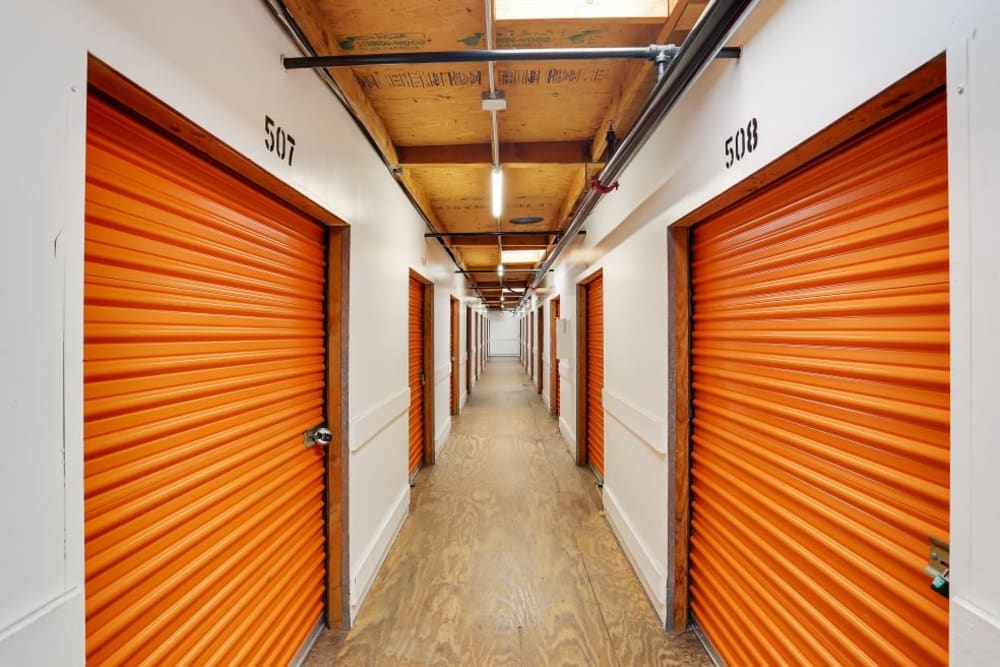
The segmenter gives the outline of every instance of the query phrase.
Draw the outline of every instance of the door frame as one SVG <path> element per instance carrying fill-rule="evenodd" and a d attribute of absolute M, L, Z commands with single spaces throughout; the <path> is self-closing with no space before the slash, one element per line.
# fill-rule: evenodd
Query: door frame
<path fill-rule="evenodd" d="M 592 283 L 603 276 L 603 267 L 579 281 L 576 286 L 577 328 L 577 416 L 576 425 L 577 465 L 584 466 L 589 464 L 587 442 L 587 423 L 588 417 L 587 388 L 588 355 L 587 334 L 588 311 L 587 306 L 587 291 Z"/>
<path fill-rule="evenodd" d="M 557 353 L 557 320 L 559 319 L 561 304 L 560 298 L 557 294 L 549 301 L 550 315 L 550 381 L 549 385 L 550 393 L 550 415 L 559 417 L 559 398 L 558 393 L 561 388 L 559 382 L 559 363 Z"/>
<path fill-rule="evenodd" d="M 350 576 L 348 559 L 345 555 L 349 553 L 349 457 L 348 362 L 350 243 L 350 228 L 347 223 L 321 205 L 264 169 L 93 55 L 88 53 L 87 70 L 88 90 L 113 104 L 128 114 L 182 145 L 188 150 L 304 215 L 327 229 L 326 342 L 327 366 L 324 413 L 328 426 L 340 440 L 326 448 L 324 489 L 325 561 L 326 569 L 323 620 L 328 628 L 346 629 L 350 628 Z"/>
<path fill-rule="evenodd" d="M 424 388 L 423 393 L 423 422 L 424 426 L 422 435 L 423 449 L 421 467 L 435 464 L 435 457 L 433 437 L 434 431 L 434 407 L 435 395 L 434 388 L 436 384 L 433 348 L 434 336 L 433 317 L 434 283 L 430 280 L 411 268 L 409 272 L 409 279 L 415 280 L 422 285 L 421 298 L 423 361 Z"/>
<path fill-rule="evenodd" d="M 460 332 L 459 322 L 460 318 L 460 301 L 454 296 L 450 296 L 450 344 L 451 370 L 450 374 L 451 396 L 451 415 L 458 415 L 460 403 L 460 346 L 459 342 Z"/>
<path fill-rule="evenodd" d="M 693 226 L 739 204 L 756 193 L 773 185 L 881 127 L 945 86 L 945 59 L 942 53 L 852 110 L 824 129 L 673 223 L 668 229 L 668 362 L 670 370 L 668 392 L 668 410 L 675 415 L 668 432 L 668 463 L 672 492 L 668 497 L 668 560 L 674 564 L 667 576 L 666 598 L 668 607 L 665 629 L 673 635 L 683 632 L 691 626 L 690 593 L 691 453 L 691 427 L 693 419 L 693 389 L 691 385 L 691 319 L 693 311 L 690 271 L 690 232 Z"/>

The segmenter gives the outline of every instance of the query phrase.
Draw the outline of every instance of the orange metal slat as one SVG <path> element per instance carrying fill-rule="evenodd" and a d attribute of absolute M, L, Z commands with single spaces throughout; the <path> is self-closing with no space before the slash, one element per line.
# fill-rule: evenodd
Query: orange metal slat
<path fill-rule="evenodd" d="M 603 277 L 599 277 L 587 285 L 586 292 L 587 303 L 586 307 L 587 365 L 587 439 L 588 459 L 593 467 L 600 475 L 604 475 L 604 416 L 603 399 L 604 377 L 604 323 L 603 300 Z"/>
<path fill-rule="evenodd" d="M 732 411 L 720 410 L 711 405 L 703 409 L 701 416 L 709 430 L 725 424 L 725 432 L 735 438 L 740 435 L 750 444 L 753 437 L 772 440 L 771 448 L 751 447 L 755 455 L 772 458 L 777 464 L 795 468 L 799 475 L 813 480 L 814 487 L 847 497 L 852 497 L 856 503 L 888 518 L 888 523 L 901 529 L 924 535 L 943 528 L 923 519 L 923 513 L 932 514 L 941 502 L 947 502 L 947 479 L 927 479 L 910 473 L 902 468 L 854 455 L 844 453 L 842 449 L 801 434 L 792 423 L 780 429 L 764 427 L 767 422 L 759 413 L 738 414 Z"/>
<path fill-rule="evenodd" d="M 99 514 L 101 507 L 99 494 L 110 491 L 113 487 L 159 470 L 166 470 L 173 466 L 180 466 L 180 470 L 193 465 L 197 456 L 197 465 L 206 464 L 232 455 L 226 449 L 225 445 L 254 438 L 254 442 L 247 447 L 254 447 L 270 441 L 271 437 L 287 439 L 289 418 L 302 423 L 318 408 L 314 402 L 304 404 L 294 398 L 283 402 L 261 405 L 250 411 L 240 414 L 232 414 L 194 428 L 163 434 L 155 439 L 128 446 L 128 441 L 116 434 L 123 444 L 119 447 L 108 448 L 88 460 L 88 474 L 85 483 L 85 494 L 94 498 L 93 511 Z M 275 434 L 276 427 L 282 431 Z"/>
<path fill-rule="evenodd" d="M 412 276 L 409 280 L 408 305 L 408 342 L 409 382 L 410 390 L 408 470 L 411 475 L 419 468 L 423 458 L 425 432 L 424 413 L 424 403 L 425 399 L 424 384 L 426 378 L 421 376 L 425 373 L 424 364 L 424 307 L 423 302 L 424 286 Z"/>
<path fill-rule="evenodd" d="M 947 436 L 938 429 L 861 411 L 809 400 L 793 395 L 776 392 L 760 387 L 751 388 L 704 383 L 699 380 L 692 385 L 701 396 L 693 400 L 696 410 L 702 408 L 706 399 L 723 400 L 728 410 L 744 404 L 766 410 L 769 405 L 780 409 L 780 414 L 794 422 L 808 425 L 820 431 L 840 435 L 848 448 L 856 440 L 863 440 L 877 448 L 869 451 L 885 450 L 889 453 L 910 459 L 912 465 L 939 464 L 947 460 L 947 454 L 941 451 L 941 445 L 947 441 Z"/>
<path fill-rule="evenodd" d="M 833 582 L 865 583 L 863 595 L 881 595 L 883 599 L 890 599 L 907 612 L 896 615 L 916 625 L 920 624 L 922 607 L 936 595 L 923 586 L 922 559 L 908 555 L 923 544 L 922 536 L 882 530 L 876 525 L 863 525 L 865 515 L 844 503 L 819 493 L 809 493 L 809 487 L 792 476 L 762 465 L 753 464 L 730 448 L 709 450 L 703 448 L 699 460 L 710 468 L 710 472 L 698 471 L 704 485 L 710 479 L 721 494 L 727 488 L 730 498 L 763 503 L 747 511 L 746 516 L 762 517 L 763 530 L 770 531 L 772 526 L 784 526 L 791 529 L 783 532 L 775 528 L 782 536 L 774 539 L 782 541 L 785 535 L 798 535 L 798 542 L 808 554 L 818 554 L 814 562 L 826 562 L 825 568 L 838 576 Z M 926 609 L 926 617 L 940 621 L 940 606 Z M 925 629 L 932 629 L 933 624 L 928 622 Z M 848 593 L 855 593 L 853 585 Z M 702 501 L 711 503 L 711 497 Z"/>

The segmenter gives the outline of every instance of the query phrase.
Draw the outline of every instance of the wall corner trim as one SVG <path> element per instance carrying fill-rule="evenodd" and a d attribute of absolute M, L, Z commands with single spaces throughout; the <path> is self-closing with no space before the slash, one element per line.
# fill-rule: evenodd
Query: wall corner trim
<path fill-rule="evenodd" d="M 374 405 L 350 421 L 349 446 L 352 452 L 359 450 L 385 428 L 403 414 L 408 411 L 410 402 L 410 391 L 408 387 L 404 387 L 403 389 Z"/>
<path fill-rule="evenodd" d="M 666 456 L 668 452 L 668 446 L 669 431 L 666 419 L 651 414 L 645 410 L 636 406 L 606 388 L 603 391 L 603 396 L 605 411 L 635 435 L 660 456 Z"/>
<path fill-rule="evenodd" d="M 649 548 L 636 531 L 632 523 L 621 507 L 616 495 L 606 482 L 603 491 L 606 517 L 644 589 L 662 623 L 666 620 L 666 584 L 665 566 L 661 566 L 654 557 Z"/>

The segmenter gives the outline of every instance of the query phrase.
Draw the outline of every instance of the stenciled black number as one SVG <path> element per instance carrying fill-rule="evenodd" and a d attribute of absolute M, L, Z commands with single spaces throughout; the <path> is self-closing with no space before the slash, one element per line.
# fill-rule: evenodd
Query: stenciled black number
<path fill-rule="evenodd" d="M 745 128 L 741 127 L 733 136 L 728 137 L 725 141 L 724 146 L 726 159 L 725 166 L 729 170 L 735 163 L 742 160 L 749 154 L 755 151 L 759 143 L 758 128 L 758 121 L 754 116 L 747 124 Z"/>
<path fill-rule="evenodd" d="M 265 116 L 265 147 L 269 152 L 273 152 L 275 145 L 275 137 L 273 129 L 275 125 L 274 121 L 269 116 Z"/>
<path fill-rule="evenodd" d="M 283 129 L 279 127 L 277 130 L 276 153 L 280 160 L 284 160 L 287 148 L 286 135 Z"/>
<path fill-rule="evenodd" d="M 275 153 L 283 162 L 287 158 L 288 166 L 292 166 L 295 144 L 295 139 L 282 128 L 278 126 L 270 116 L 265 115 L 265 147 L 268 152 Z"/>

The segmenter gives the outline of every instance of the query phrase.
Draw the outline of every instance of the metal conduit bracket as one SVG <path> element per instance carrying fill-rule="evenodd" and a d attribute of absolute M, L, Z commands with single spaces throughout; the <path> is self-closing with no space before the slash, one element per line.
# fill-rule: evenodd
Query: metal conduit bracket
<path fill-rule="evenodd" d="M 673 45 L 668 45 L 657 48 L 652 58 L 652 60 L 656 67 L 656 80 L 660 81 L 665 74 L 669 65 L 676 56 L 679 48 Z M 655 49 L 655 45 L 649 48 Z"/>

